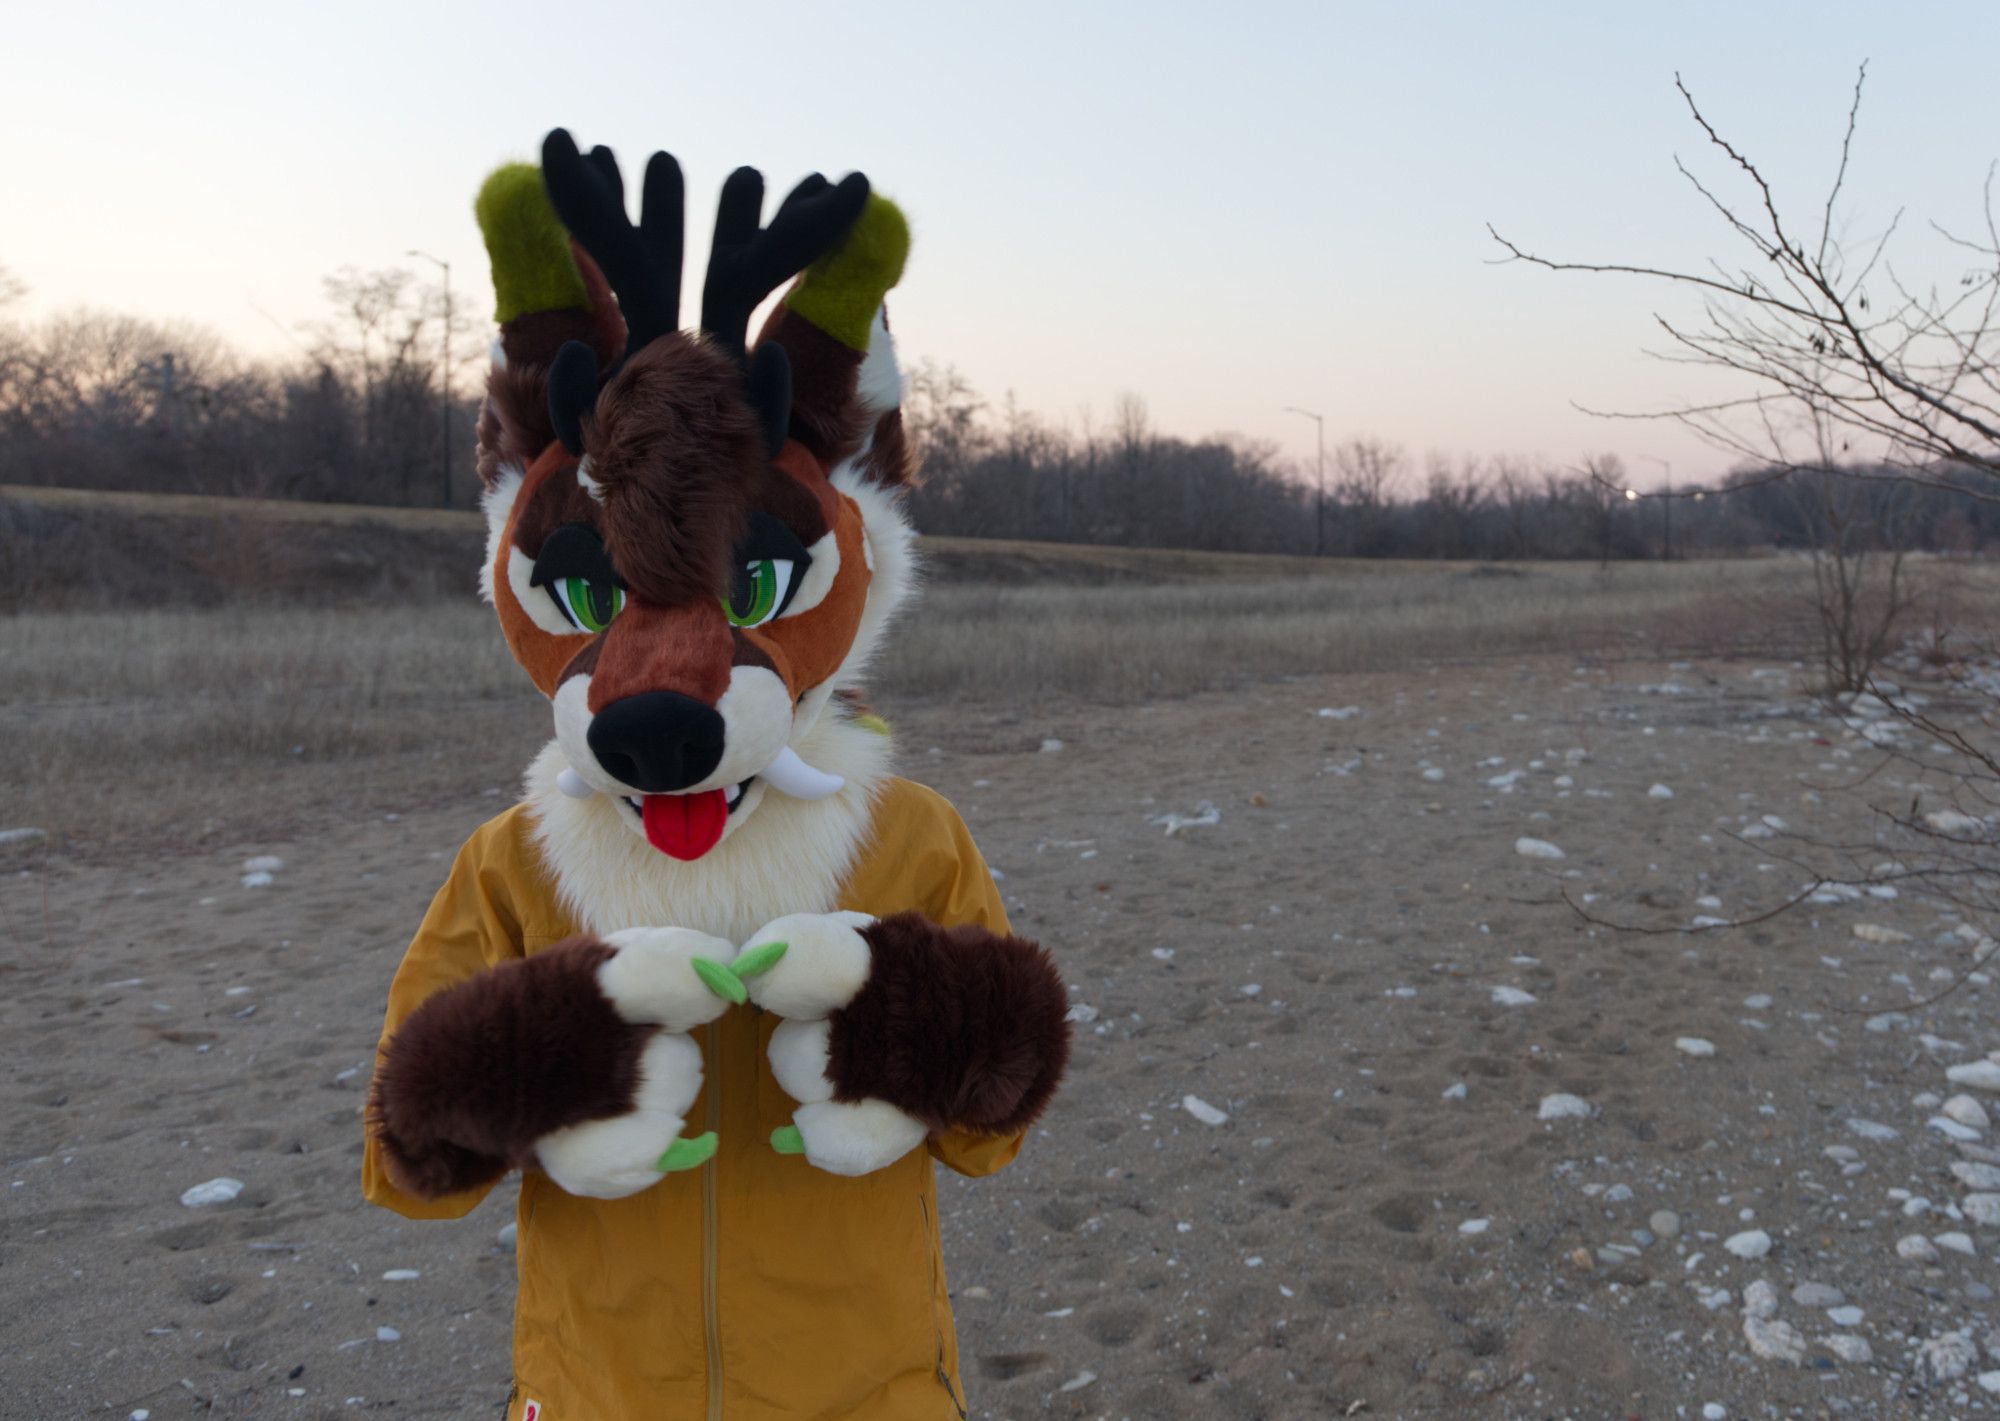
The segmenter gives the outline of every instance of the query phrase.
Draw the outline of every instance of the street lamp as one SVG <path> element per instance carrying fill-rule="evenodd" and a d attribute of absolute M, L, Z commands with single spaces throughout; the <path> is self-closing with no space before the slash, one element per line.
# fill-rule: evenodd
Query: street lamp
<path fill-rule="evenodd" d="M 1671 465 L 1669 461 L 1653 456 L 1639 456 L 1646 460 L 1660 465 L 1664 472 L 1663 485 L 1664 495 L 1662 499 L 1663 515 L 1663 561 L 1672 561 L 1671 522 L 1671 512 L 1673 501 L 1673 495 L 1671 481 Z"/>
<path fill-rule="evenodd" d="M 1324 420 L 1321 414 L 1296 407 L 1284 407 L 1285 411 L 1309 418 L 1315 422 L 1317 431 L 1316 518 L 1315 556 L 1323 558 L 1325 549 L 1324 516 L 1325 507 Z"/>
<path fill-rule="evenodd" d="M 451 472 L 452 376 L 451 353 L 452 303 L 449 262 L 421 250 L 411 249 L 405 255 L 430 261 L 441 269 L 444 298 L 443 370 L 441 379 L 443 407 L 441 505 L 448 508 L 451 503 Z"/>

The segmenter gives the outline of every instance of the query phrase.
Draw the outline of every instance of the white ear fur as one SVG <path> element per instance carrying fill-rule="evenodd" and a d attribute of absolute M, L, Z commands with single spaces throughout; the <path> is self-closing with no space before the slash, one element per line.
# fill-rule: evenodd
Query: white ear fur
<path fill-rule="evenodd" d="M 871 326 L 869 345 L 857 377 L 857 395 L 859 402 L 871 417 L 871 426 L 875 417 L 900 407 L 904 391 L 904 383 L 893 339 L 887 327 L 884 309 L 878 307 Z"/>
<path fill-rule="evenodd" d="M 495 599 L 493 579 L 495 564 L 512 510 L 525 478 L 524 470 L 517 464 L 508 463 L 500 466 L 494 484 L 484 491 L 481 498 L 481 505 L 487 524 L 488 534 L 485 559 L 479 571 L 479 585 L 482 599 L 491 605 Z"/>
<path fill-rule="evenodd" d="M 830 680 L 835 689 L 857 687 L 896 614 L 917 590 L 921 576 L 914 531 L 905 512 L 900 490 L 881 487 L 865 476 L 858 457 L 838 464 L 830 477 L 837 490 L 854 500 L 861 514 L 865 544 L 873 572 L 867 597 L 850 651 Z"/>

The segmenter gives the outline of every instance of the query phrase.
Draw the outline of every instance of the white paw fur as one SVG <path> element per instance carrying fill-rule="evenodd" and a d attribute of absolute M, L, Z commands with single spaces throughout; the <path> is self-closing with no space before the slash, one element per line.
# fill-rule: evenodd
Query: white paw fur
<path fill-rule="evenodd" d="M 690 965 L 695 957 L 705 957 L 726 965 L 735 952 L 728 941 L 683 928 L 633 928 L 607 934 L 603 940 L 617 950 L 597 970 L 598 985 L 621 1016 L 629 1022 L 660 1025 L 670 1032 L 685 1032 L 716 1019 L 726 1011 L 730 1003 L 712 992 Z"/>
<path fill-rule="evenodd" d="M 871 1099 L 850 1103 L 823 1101 L 801 1105 L 793 1119 L 801 1134 L 808 1163 L 822 1170 L 842 1176 L 861 1176 L 888 1166 L 923 1143 L 928 1133 L 922 1123 L 883 1100 Z"/>
<path fill-rule="evenodd" d="M 838 912 L 829 914 L 799 914 L 782 917 L 766 925 L 743 946 L 746 952 L 772 942 L 787 943 L 787 951 L 770 970 L 745 980 L 749 998 L 759 1006 L 791 1020 L 818 1021 L 853 1000 L 868 980 L 872 951 L 857 930 L 870 925 L 875 919 L 860 913 Z"/>
<path fill-rule="evenodd" d="M 825 1020 L 813 1021 L 786 1020 L 775 1028 L 768 1049 L 768 1056 L 774 1079 L 787 1095 L 804 1105 L 831 1101 L 833 1086 L 826 1072 L 830 1051 L 830 1025 Z"/>
<path fill-rule="evenodd" d="M 646 1045 L 639 1060 L 640 1080 L 634 1109 L 626 1114 L 555 1131 L 538 1142 L 536 1151 L 545 1172 L 568 1194 L 613 1200 L 633 1194 L 661 1180 L 657 1162 L 683 1130 L 687 1113 L 699 1093 L 703 1075 L 702 1052 L 695 1042 L 685 1035 L 661 1033 Z"/>

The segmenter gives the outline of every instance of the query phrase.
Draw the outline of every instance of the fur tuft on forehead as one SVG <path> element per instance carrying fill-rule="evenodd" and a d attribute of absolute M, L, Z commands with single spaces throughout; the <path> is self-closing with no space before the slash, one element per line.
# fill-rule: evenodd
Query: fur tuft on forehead
<path fill-rule="evenodd" d="M 632 592 L 652 605 L 668 607 L 726 593 L 734 548 L 745 530 L 751 490 L 767 462 L 760 425 L 746 397 L 739 368 L 705 339 L 682 334 L 654 341 L 634 352 L 601 394 L 584 438 L 589 459 L 584 471 L 601 505 L 603 538 L 612 561 Z"/>

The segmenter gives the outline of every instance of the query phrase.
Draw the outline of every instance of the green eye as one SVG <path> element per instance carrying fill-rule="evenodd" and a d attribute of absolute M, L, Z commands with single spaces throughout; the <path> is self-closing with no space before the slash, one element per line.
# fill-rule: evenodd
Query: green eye
<path fill-rule="evenodd" d="M 794 574 L 795 563 L 787 559 L 758 559 L 746 563 L 738 569 L 725 605 L 725 612 L 731 624 L 740 627 L 754 627 L 769 621 L 781 611 Z"/>
<path fill-rule="evenodd" d="M 592 581 L 581 577 L 565 577 L 555 581 L 551 587 L 559 606 L 576 626 L 583 630 L 594 633 L 602 632 L 622 610 L 625 602 L 625 590 L 613 583 Z"/>

